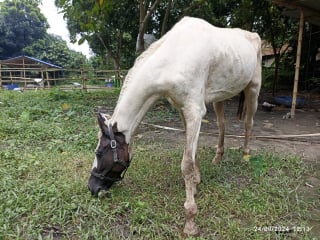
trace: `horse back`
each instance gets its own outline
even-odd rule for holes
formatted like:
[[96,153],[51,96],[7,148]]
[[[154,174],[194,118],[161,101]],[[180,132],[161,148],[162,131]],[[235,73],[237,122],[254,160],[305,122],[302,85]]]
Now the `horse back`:
[[174,26],[169,32],[156,42],[146,51],[139,57],[136,64],[139,65],[138,75],[145,79],[148,83],[153,85],[153,89],[157,89],[172,98],[176,98],[182,101],[186,98],[204,98],[206,102],[213,102],[222,101],[231,97],[237,94],[246,87],[253,78],[257,67],[262,62],[258,59],[261,57],[261,41],[258,34],[238,29],[224,28],[220,28],[213,26],[205,21],[197,18],[185,17]]

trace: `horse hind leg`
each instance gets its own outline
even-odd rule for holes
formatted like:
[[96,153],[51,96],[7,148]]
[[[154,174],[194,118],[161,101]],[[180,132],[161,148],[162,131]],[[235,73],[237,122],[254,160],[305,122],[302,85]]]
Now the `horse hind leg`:
[[218,143],[215,156],[212,162],[214,164],[216,164],[221,161],[222,157],[224,153],[224,143],[225,125],[225,119],[224,115],[223,102],[218,102],[213,104],[216,115],[217,120],[217,124],[219,132],[218,139]]
[[244,141],[243,154],[247,156],[250,152],[249,145],[249,139],[251,135],[253,125],[254,121],[253,118],[256,112],[258,104],[259,87],[258,87],[253,84],[251,84],[244,90],[245,98],[245,106],[246,110],[245,117],[245,137]]

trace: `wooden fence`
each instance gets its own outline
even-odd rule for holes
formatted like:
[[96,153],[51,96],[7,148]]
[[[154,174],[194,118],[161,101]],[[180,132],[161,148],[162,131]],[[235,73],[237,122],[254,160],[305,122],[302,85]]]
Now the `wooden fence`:
[[84,68],[76,69],[37,68],[2,68],[0,70],[0,88],[8,88],[8,89],[16,87],[27,89],[41,88],[46,89],[54,86],[58,86],[62,88],[80,88],[85,89],[105,87],[116,86],[121,86],[127,70],[101,70]]

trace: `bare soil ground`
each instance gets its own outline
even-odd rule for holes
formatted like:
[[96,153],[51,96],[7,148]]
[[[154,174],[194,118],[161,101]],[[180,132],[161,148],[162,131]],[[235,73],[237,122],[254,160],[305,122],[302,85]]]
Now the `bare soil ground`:
[[[271,99],[270,94],[261,94],[264,96],[260,96],[258,109],[254,119],[254,124],[250,146],[253,151],[263,149],[275,151],[285,155],[289,154],[298,155],[307,161],[319,163],[320,159],[320,136],[314,136],[286,137],[282,139],[277,139],[278,136],[285,135],[299,135],[320,133],[320,96],[313,97],[312,102],[307,103],[305,107],[296,109],[295,119],[284,119],[285,115],[290,112],[290,108],[279,106],[275,107],[272,111],[268,112],[262,109],[261,104],[263,101],[267,101]],[[225,148],[232,148],[241,147],[243,144],[244,122],[237,119],[236,115],[238,102],[238,98],[236,98],[226,101],[224,105],[226,122],[226,133]],[[215,146],[217,142],[218,130],[216,123],[216,117],[212,107],[207,105],[207,113],[203,121],[201,128],[201,133],[199,141],[199,145],[211,146]],[[147,138],[149,137],[156,141],[157,137],[159,141],[166,139],[165,144],[170,144],[181,143],[185,136],[183,131],[174,131],[156,128],[149,125],[141,124],[139,131]],[[179,117],[165,117],[157,122],[152,122],[159,125],[183,130],[183,125]],[[148,131],[158,134],[147,134]],[[149,122],[147,118],[145,122]]]
[[[308,137],[291,137],[280,139],[275,138],[280,135],[296,135],[320,133],[320,96],[313,96],[312,99],[308,98],[307,104],[302,108],[296,110],[296,114],[294,119],[285,119],[283,118],[291,109],[279,105],[269,112],[264,111],[261,106],[262,102],[271,100],[270,94],[260,94],[258,110],[256,114],[252,137],[250,143],[250,147],[253,153],[260,150],[271,151],[284,156],[293,155],[301,157],[306,164],[308,170],[303,179],[304,185],[299,186],[299,192],[303,195],[306,200],[320,202],[320,136]],[[235,98],[225,102],[226,132],[225,145],[225,149],[232,148],[241,148],[243,144],[243,138],[237,136],[243,135],[244,131],[244,126],[243,122],[239,121],[236,116],[238,101],[239,99]],[[139,128],[137,136],[145,141],[157,142],[160,141],[165,148],[169,148],[173,145],[181,145],[184,143],[185,135],[184,131],[168,130],[154,127],[147,124],[142,124]],[[206,146],[214,147],[217,143],[218,129],[216,125],[216,116],[211,106],[208,106],[206,115],[203,120],[199,142],[199,147]],[[179,117],[165,117],[161,120],[151,122],[154,124],[179,129],[183,129],[183,125]],[[320,204],[310,211],[315,222],[310,223],[314,226],[313,232],[320,235]],[[255,138],[255,136],[267,136],[271,138]],[[150,119],[146,118],[144,122],[148,123]]]

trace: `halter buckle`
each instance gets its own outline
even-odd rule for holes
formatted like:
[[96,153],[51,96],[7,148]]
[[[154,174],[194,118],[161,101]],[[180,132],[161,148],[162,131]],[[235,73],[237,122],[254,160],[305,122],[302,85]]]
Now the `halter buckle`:
[[117,143],[116,140],[111,140],[110,142],[110,146],[113,150],[114,149],[117,147]]

